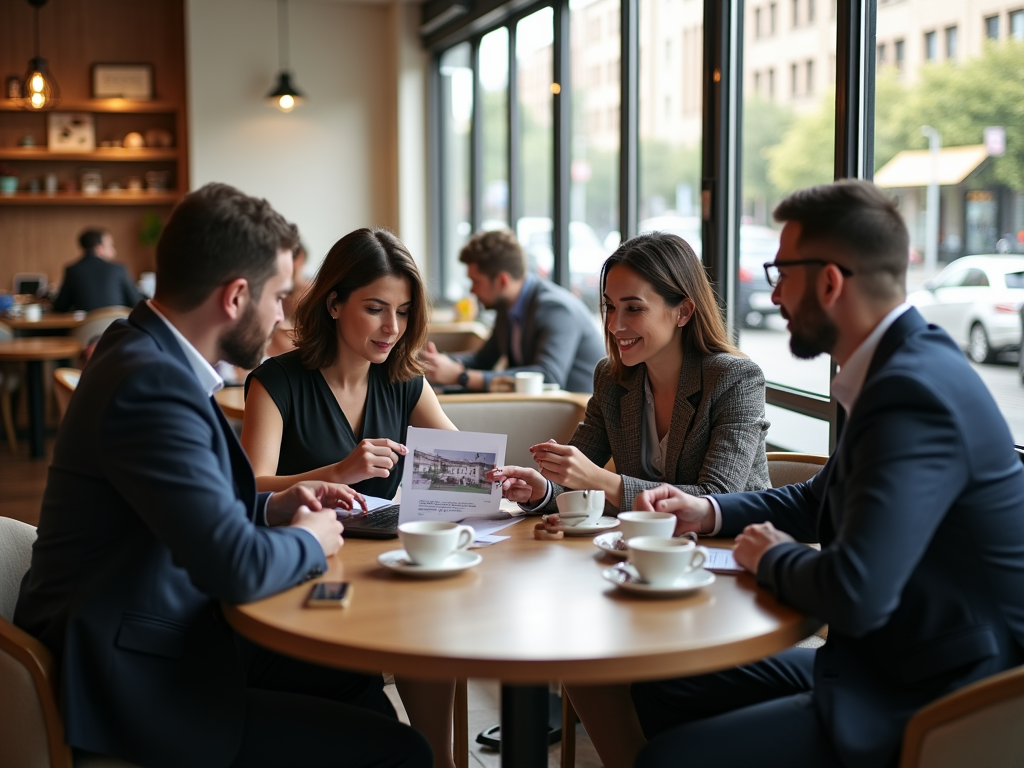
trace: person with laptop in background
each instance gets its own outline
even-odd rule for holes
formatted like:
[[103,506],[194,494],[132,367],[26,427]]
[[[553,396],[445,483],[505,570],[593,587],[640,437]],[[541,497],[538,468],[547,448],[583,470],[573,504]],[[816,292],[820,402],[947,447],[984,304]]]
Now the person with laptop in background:
[[[246,400],[241,440],[255,471],[259,491],[275,491],[305,480],[345,483],[364,495],[393,500],[401,482],[407,427],[455,430],[430,387],[426,387],[417,355],[426,337],[427,297],[417,266],[405,246],[390,231],[363,228],[348,234],[332,247],[296,308],[294,322],[295,350],[266,360],[246,380]],[[454,680],[439,683],[399,679],[397,684],[411,721],[432,743],[437,768],[452,768],[451,739]]]
[[57,296],[52,303],[56,312],[79,310],[87,312],[110,306],[134,307],[142,298],[130,278],[124,265],[113,262],[117,253],[111,233],[101,227],[84,230],[78,239],[83,252],[82,258],[65,268],[64,276]]

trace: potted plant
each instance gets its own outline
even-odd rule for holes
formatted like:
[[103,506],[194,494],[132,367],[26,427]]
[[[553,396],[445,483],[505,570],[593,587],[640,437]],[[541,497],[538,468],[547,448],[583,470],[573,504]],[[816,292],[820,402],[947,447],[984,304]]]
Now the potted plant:
[[0,162],[0,194],[8,196],[14,195],[18,187],[18,173],[14,167]]

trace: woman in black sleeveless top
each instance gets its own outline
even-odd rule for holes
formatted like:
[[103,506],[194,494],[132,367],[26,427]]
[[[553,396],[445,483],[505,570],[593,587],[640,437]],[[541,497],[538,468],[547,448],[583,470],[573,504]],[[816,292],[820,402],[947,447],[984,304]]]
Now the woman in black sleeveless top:
[[[417,355],[426,338],[426,295],[417,267],[405,246],[390,232],[361,228],[338,241],[330,250],[311,285],[300,299],[295,315],[296,350],[266,361],[247,379],[242,444],[252,464],[260,491],[285,489],[300,480],[319,479],[343,483],[364,494],[393,499],[400,482],[408,426],[455,430],[430,387],[425,385]],[[453,681],[429,682],[399,679],[397,683],[412,724],[428,738],[435,754],[435,768],[454,768],[451,747]]]

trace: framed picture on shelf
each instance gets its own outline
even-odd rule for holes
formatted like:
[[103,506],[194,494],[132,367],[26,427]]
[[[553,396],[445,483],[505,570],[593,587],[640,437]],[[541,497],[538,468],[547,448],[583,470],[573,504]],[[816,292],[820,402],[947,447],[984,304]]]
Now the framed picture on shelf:
[[93,114],[87,113],[52,112],[47,115],[48,123],[48,149],[52,152],[88,152],[95,150],[95,132]]
[[149,64],[104,64],[98,63],[92,65],[92,98],[121,98],[139,100],[151,100],[153,96],[153,66]]

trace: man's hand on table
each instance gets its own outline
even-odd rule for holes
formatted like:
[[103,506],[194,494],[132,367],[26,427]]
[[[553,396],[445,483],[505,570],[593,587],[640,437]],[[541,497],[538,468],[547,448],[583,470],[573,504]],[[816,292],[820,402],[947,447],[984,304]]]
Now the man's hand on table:
[[714,530],[716,518],[713,506],[709,499],[690,495],[671,485],[664,484],[656,488],[643,491],[636,496],[633,506],[636,511],[646,511],[669,512],[677,517],[675,535],[691,532],[702,534],[709,534]]
[[433,383],[441,385],[452,385],[457,383],[459,375],[465,370],[463,364],[442,353],[438,352],[433,342],[429,342],[420,352],[420,358],[423,365],[426,378]]
[[761,559],[766,551],[777,544],[795,541],[791,536],[777,529],[769,522],[748,525],[735,540],[736,544],[733,554],[737,563],[752,573],[756,574]]
[[268,501],[265,515],[269,526],[294,526],[304,528],[317,537],[326,557],[334,554],[342,545],[343,526],[337,518],[336,507],[351,509],[357,504],[366,510],[366,502],[363,496],[346,485],[321,481],[302,481],[283,491],[274,493]]

